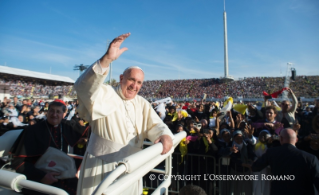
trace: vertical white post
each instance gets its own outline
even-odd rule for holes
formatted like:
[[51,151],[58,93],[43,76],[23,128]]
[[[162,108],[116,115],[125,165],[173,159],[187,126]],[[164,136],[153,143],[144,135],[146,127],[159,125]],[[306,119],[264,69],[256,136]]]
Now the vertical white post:
[[224,75],[227,79],[228,75],[228,51],[227,34],[227,17],[225,9],[225,0],[224,1],[224,11],[223,15],[224,23]]

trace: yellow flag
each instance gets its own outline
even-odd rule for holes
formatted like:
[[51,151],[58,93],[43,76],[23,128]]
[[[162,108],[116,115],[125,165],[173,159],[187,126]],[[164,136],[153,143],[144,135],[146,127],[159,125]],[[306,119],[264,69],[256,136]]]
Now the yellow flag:
[[[182,116],[186,118],[188,115],[188,114],[185,110],[181,110],[181,114],[184,115]],[[172,120],[173,122],[177,120],[178,116],[178,113],[176,112],[175,111],[174,116]]]
[[[203,141],[206,147],[205,150],[206,154],[207,153],[209,149],[209,144],[206,138],[204,137],[202,137]],[[214,140],[210,140],[213,142],[214,144]]]
[[234,98],[230,97],[224,102],[223,106],[225,107],[228,103],[228,102],[232,102],[230,103],[233,104],[233,99]]
[[238,112],[244,115],[246,111],[246,109],[249,107],[247,105],[241,104],[237,104],[233,106],[233,109]]
[[180,141],[179,149],[181,153],[181,160],[180,165],[183,161],[184,157],[187,153],[187,151],[186,138],[183,138],[181,142]]
[[261,142],[259,140],[255,146],[255,151],[259,149],[259,148],[263,149],[261,150],[264,151],[266,146],[266,144],[264,144]]

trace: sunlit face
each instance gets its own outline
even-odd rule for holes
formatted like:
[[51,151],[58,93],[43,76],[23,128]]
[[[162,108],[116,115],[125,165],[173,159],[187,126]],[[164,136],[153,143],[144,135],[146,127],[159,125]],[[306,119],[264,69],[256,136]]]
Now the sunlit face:
[[215,111],[213,111],[212,114],[213,117],[216,117],[217,116],[217,112]]
[[47,113],[47,119],[48,123],[54,126],[59,125],[65,115],[65,113],[63,111],[62,106],[51,106]]
[[281,104],[281,108],[283,112],[287,112],[289,108],[289,102],[287,101],[283,101]]
[[134,68],[127,71],[124,75],[120,75],[120,79],[121,89],[123,94],[125,98],[129,100],[134,98],[138,93],[142,85],[144,79],[144,75],[143,71],[139,69]]
[[19,117],[18,115],[18,120],[21,122],[23,122],[23,116],[21,114]]
[[265,114],[266,112],[266,117],[269,122],[271,122],[275,120],[276,115],[274,111],[275,110],[270,109],[268,110],[266,110]]

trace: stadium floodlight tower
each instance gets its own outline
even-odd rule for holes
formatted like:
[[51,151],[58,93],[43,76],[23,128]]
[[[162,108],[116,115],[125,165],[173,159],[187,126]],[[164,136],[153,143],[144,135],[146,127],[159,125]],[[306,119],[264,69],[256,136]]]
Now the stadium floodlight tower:
[[[284,82],[284,87],[288,87],[289,89],[290,83],[290,69],[292,69],[293,63],[289,62],[287,63],[287,67],[286,76]],[[284,92],[283,90],[282,97],[284,100],[288,100],[288,91],[285,90]]]
[[228,75],[228,44],[227,39],[228,41],[227,36],[227,16],[225,8],[225,0],[224,1],[224,10],[223,14],[224,24],[224,76],[223,81],[225,82],[229,82],[234,80],[234,78],[232,76]]
[[90,65],[85,65],[81,64],[79,65],[75,65],[73,70],[79,70],[79,72],[78,76],[80,76],[89,66]]

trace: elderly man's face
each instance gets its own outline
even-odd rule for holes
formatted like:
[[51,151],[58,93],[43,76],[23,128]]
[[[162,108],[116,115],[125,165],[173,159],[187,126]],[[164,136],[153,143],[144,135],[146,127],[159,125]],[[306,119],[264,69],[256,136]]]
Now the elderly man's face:
[[133,99],[138,93],[142,85],[144,78],[144,73],[139,69],[133,68],[123,75],[120,75],[120,79],[121,89],[123,94],[126,99]]
[[47,118],[48,123],[54,126],[57,125],[59,125],[65,115],[65,112],[64,114],[62,106],[51,106],[49,110],[48,109]]

